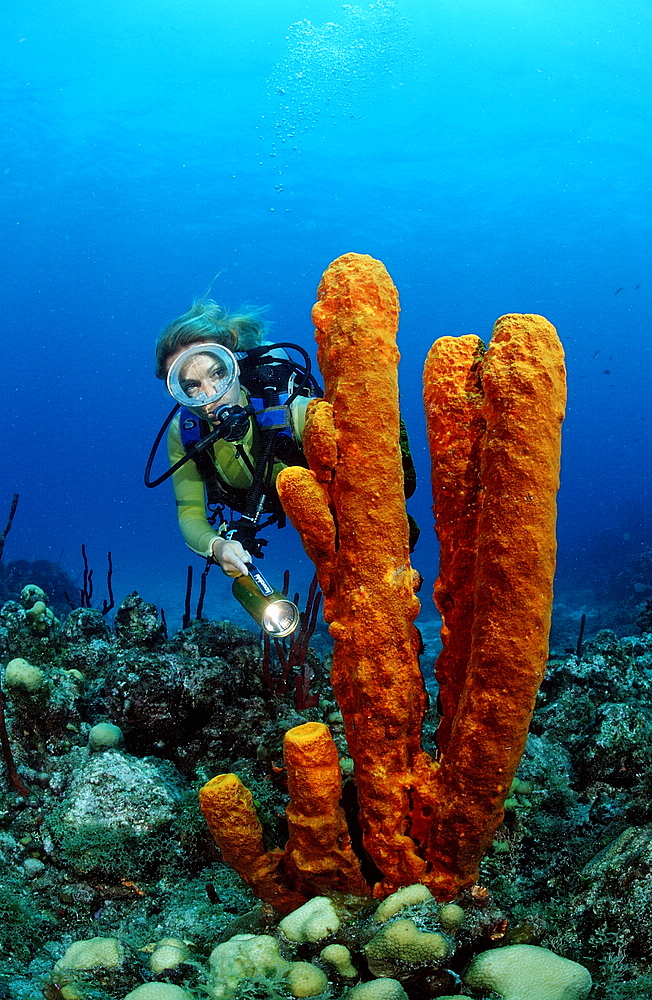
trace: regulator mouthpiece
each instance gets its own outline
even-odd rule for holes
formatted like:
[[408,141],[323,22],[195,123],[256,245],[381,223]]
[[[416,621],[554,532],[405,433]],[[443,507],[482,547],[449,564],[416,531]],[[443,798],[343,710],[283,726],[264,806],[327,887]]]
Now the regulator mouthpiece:
[[241,605],[268,635],[274,638],[282,638],[294,632],[299,623],[299,612],[297,606],[284,595],[270,585],[257,568],[249,564],[249,575],[235,578],[232,585],[232,593]]

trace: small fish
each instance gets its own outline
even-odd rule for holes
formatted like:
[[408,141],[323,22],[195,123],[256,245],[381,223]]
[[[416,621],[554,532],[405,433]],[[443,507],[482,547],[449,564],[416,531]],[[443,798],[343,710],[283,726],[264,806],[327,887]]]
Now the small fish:
[[599,348],[598,351],[597,349],[593,355],[593,359],[595,359],[598,355],[600,352]]
[[611,374],[611,370],[607,369],[605,369],[603,373],[603,374],[607,375]]
[[642,287],[641,284],[637,284],[634,288],[634,290],[638,290]]
[[618,295],[623,290],[624,286],[619,287],[614,293],[614,295]]
[[205,887],[206,891],[209,901],[213,904],[217,904],[221,902],[220,897],[212,883],[207,883]]

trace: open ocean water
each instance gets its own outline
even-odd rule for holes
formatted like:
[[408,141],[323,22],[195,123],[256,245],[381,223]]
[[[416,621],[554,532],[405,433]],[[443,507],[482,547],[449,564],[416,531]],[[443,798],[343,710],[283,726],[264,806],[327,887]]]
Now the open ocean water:
[[[148,492],[142,485],[143,464],[169,403],[151,371],[156,334],[212,283],[214,297],[233,309],[243,302],[268,305],[273,336],[314,348],[310,312],[321,273],[333,258],[352,249],[382,259],[399,289],[402,401],[421,484],[411,508],[424,530],[415,558],[430,586],[437,570],[420,383],[424,355],[437,336],[473,332],[488,340],[494,319],[507,312],[540,312],[556,325],[568,354],[569,390],[559,511],[559,595],[589,610],[609,595],[633,608],[652,588],[630,568],[650,546],[651,375],[650,118],[652,13],[641,0],[385,0],[351,5],[322,0],[130,0],[5,1],[1,10],[0,241],[3,320],[0,328],[3,417],[1,456],[3,510],[17,491],[21,499],[4,558],[53,559],[79,580],[85,543],[99,593],[110,549],[118,598],[135,589],[176,617],[180,612],[190,557],[178,534],[169,484]],[[275,579],[290,567],[295,585],[306,588],[311,570],[290,527],[281,539],[272,531],[265,567]],[[229,616],[228,584],[212,573],[208,613]],[[434,614],[426,588],[423,618]],[[626,574],[625,594],[611,583]]]

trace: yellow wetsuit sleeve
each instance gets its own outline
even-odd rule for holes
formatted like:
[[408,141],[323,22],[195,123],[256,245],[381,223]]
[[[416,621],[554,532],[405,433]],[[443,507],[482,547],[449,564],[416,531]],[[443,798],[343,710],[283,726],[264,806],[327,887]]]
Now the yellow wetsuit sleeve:
[[[204,485],[194,461],[190,460],[172,475],[172,479],[177,508],[179,526],[184,540],[192,551],[206,558],[212,556],[212,544],[218,533],[208,522],[206,515],[206,502]],[[171,466],[185,454],[181,440],[178,415],[170,426],[167,439],[168,453]]]

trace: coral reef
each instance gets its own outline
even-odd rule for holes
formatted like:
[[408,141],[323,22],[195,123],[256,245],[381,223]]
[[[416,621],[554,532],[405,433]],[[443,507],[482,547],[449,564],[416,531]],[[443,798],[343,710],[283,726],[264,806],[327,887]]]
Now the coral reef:
[[652,696],[652,634],[618,640],[612,632],[604,631],[586,645],[582,661],[575,656],[549,662],[528,742],[519,770],[521,791],[515,791],[492,850],[481,866],[481,876],[511,908],[514,924],[507,937],[514,943],[545,942],[551,949],[599,970],[603,986],[594,987],[595,996],[628,997],[626,982],[646,973],[645,957],[652,946],[644,916],[652,902],[649,890],[652,768],[652,728],[648,722]]
[[4,563],[0,562],[0,603],[5,603],[10,600],[19,602],[21,593],[27,584],[33,586],[48,595],[48,602],[57,618],[65,615],[71,609],[71,600],[77,596],[79,589],[74,581],[59,564],[44,560],[28,560],[20,559]]
[[[54,965],[45,951],[27,967],[60,922],[64,930],[58,959],[73,936],[96,938],[105,924],[111,938],[115,921],[130,938],[146,920],[162,939],[166,933],[189,939],[199,924],[215,941],[231,914],[246,910],[252,902],[241,884],[217,859],[196,805],[196,788],[210,768],[238,765],[252,786],[272,836],[285,831],[283,785],[275,772],[285,731],[311,714],[297,715],[287,702],[267,691],[263,678],[263,650],[260,638],[228,623],[197,621],[167,642],[153,607],[132,593],[118,611],[115,631],[98,611],[78,608],[46,632],[35,631],[22,603],[8,601],[0,611],[0,649],[2,656],[6,734],[20,780],[2,791],[3,817],[12,834],[0,832],[0,866],[5,902],[0,907],[3,972],[18,978],[24,967],[26,996],[33,996],[35,982],[48,983],[39,970]],[[322,663],[310,652],[318,703],[327,714],[335,708],[332,696],[320,702],[326,676]],[[119,982],[135,986],[134,973],[120,974]],[[177,874],[182,869],[187,890],[180,887]],[[24,601],[42,596],[31,588]],[[129,910],[128,928],[119,913]]]
[[314,898],[285,919],[243,931],[239,919],[231,922],[211,947],[210,936],[197,927],[194,941],[160,937],[137,950],[127,934],[78,937],[71,941],[50,969],[49,982],[72,1000],[94,997],[93,988],[102,982],[108,995],[122,999],[139,978],[144,984],[138,988],[156,997],[156,985],[175,985],[195,997],[195,990],[217,1000],[318,997],[322,1000],[347,996],[429,998],[453,988],[459,980],[454,953],[484,946],[494,914],[468,897],[462,921],[453,932],[444,932],[439,907],[431,896],[412,906],[405,899],[398,915],[382,921],[381,931],[374,915],[374,904],[341,894],[336,900]]
[[[325,975],[328,985],[322,999],[361,995],[407,997],[412,1000],[470,994],[475,1000],[489,1000],[485,989],[471,989],[464,977],[475,956],[504,950],[504,945],[537,945],[589,968],[594,984],[590,1000],[624,1000],[649,993],[649,873],[652,854],[652,635],[621,639],[605,631],[585,644],[579,660],[575,654],[550,662],[517,780],[510,790],[504,820],[481,867],[481,883],[453,904],[438,904],[424,885],[408,886],[379,904],[342,893],[298,911],[285,934],[279,915],[257,903],[246,887],[215,853],[197,810],[195,788],[216,764],[233,771],[253,790],[265,846],[288,836],[284,811],[290,801],[282,767],[282,739],[287,730],[316,722],[315,713],[333,729],[340,766],[348,749],[329,690],[323,686],[312,723],[289,705],[267,697],[262,683],[262,651],[256,637],[227,623],[200,622],[152,648],[140,646],[142,627],[134,622],[134,646],[124,632],[119,641],[106,618],[91,609],[78,609],[46,636],[35,638],[27,620],[12,601],[0,612],[0,641],[5,665],[36,647],[43,684],[37,688],[5,687],[8,732],[20,771],[30,788],[26,799],[10,785],[0,787],[0,994],[9,1000],[122,1000],[135,991],[139,998],[193,997],[211,989],[210,954],[237,935],[272,936],[286,971],[279,980],[255,974],[238,981],[233,998],[287,998],[317,987]],[[193,668],[230,670],[228,699],[242,698],[233,716],[216,701],[203,703],[217,717],[196,724],[232,728],[200,739],[189,728],[179,730],[179,745],[160,741],[165,728],[163,704],[153,678],[176,698],[167,709],[170,730]],[[54,968],[74,944],[101,938],[123,957],[118,967]],[[419,942],[438,943],[424,962],[418,960]],[[93,727],[106,727],[113,738],[93,739]],[[152,738],[147,731],[148,706],[158,725]],[[248,692],[251,690],[254,712],[245,719]],[[438,720],[434,714],[425,716],[431,734]],[[138,683],[141,668],[149,685]]]

